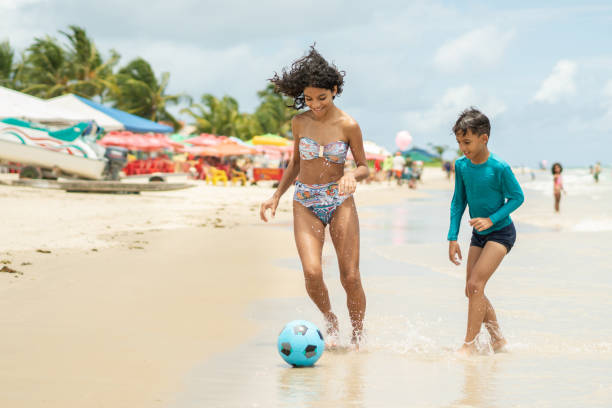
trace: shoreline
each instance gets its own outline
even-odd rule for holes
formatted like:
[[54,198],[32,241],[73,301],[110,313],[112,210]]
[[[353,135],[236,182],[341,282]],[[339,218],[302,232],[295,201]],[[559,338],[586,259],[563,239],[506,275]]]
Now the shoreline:
[[[185,378],[195,364],[246,340],[256,323],[246,317],[247,306],[258,299],[306,296],[301,272],[279,265],[278,258],[297,258],[297,250],[290,234],[292,193],[288,191],[281,200],[275,219],[267,225],[259,220],[259,203],[270,196],[274,190],[263,187],[213,187],[198,183],[195,188],[172,192],[142,194],[138,196],[94,195],[0,185],[1,209],[5,219],[5,234],[0,236],[0,264],[19,273],[0,273],[0,321],[6,333],[0,340],[5,356],[0,364],[0,405],[15,407],[78,407],[95,405],[132,408],[168,405],[181,390]],[[382,184],[359,185],[355,197],[358,206],[376,206],[427,195],[426,189],[437,188],[438,178],[431,178],[420,191]]]

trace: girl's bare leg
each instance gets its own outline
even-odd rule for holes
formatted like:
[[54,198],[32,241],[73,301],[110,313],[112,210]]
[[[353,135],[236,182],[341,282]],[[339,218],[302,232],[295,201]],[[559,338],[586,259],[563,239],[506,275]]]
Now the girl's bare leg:
[[560,191],[556,191],[554,192],[555,204],[555,212],[559,212],[560,210],[560,205],[561,193]]
[[[496,351],[503,347],[507,343],[500,330],[495,311],[488,298],[484,296],[486,304],[486,312],[484,318],[485,327],[490,335],[493,349]],[[466,286],[465,293],[468,298],[467,282],[469,281],[472,271],[482,252],[483,248],[475,246],[470,246],[466,268]]]
[[[469,299],[468,321],[465,339],[464,349],[473,350],[470,346],[473,342],[478,334],[488,312],[490,319],[494,313],[494,309],[484,294],[485,285],[500,264],[507,252],[506,247],[500,243],[489,241],[482,250],[478,258],[473,266],[469,277],[467,281],[467,292]],[[498,325],[491,328],[497,329]]]
[[360,243],[359,230],[359,222],[353,197],[349,197],[335,210],[330,225],[330,233],[337,255],[340,273],[341,283],[347,294],[347,304],[353,329],[352,338],[353,343],[358,344],[363,334],[363,322],[366,306],[366,299],[361,281],[359,267],[359,247]]
[[322,267],[322,251],[324,240],[325,229],[323,224],[310,210],[299,203],[294,201],[293,205],[294,223],[294,235],[297,248],[301,261],[305,280],[305,284],[308,295],[323,314],[327,324],[327,335],[333,337],[337,336],[338,332],[338,321],[336,315],[332,312],[327,288],[323,280]]

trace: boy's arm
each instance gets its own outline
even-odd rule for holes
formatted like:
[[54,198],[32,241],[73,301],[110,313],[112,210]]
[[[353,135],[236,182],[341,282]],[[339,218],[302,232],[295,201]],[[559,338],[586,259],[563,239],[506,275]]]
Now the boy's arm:
[[506,217],[520,206],[524,201],[524,197],[523,192],[510,167],[506,166],[503,171],[501,179],[502,183],[502,192],[507,200],[505,204],[489,217],[493,224]]
[[465,187],[459,166],[456,166],[455,173],[455,182],[454,193],[451,205],[451,209],[450,226],[447,238],[450,241],[456,241],[457,239],[461,220],[467,204],[467,200],[466,196]]

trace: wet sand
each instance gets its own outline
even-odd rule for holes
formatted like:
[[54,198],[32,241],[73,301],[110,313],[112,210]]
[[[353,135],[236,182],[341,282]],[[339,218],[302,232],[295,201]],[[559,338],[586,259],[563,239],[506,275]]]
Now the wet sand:
[[[360,185],[356,196],[362,234],[361,270],[368,300],[366,345],[359,351],[326,352],[313,369],[292,369],[278,355],[274,344],[280,329],[287,321],[302,317],[322,326],[322,318],[306,295],[291,228],[291,191],[284,196],[275,220],[266,226],[258,220],[257,205],[272,193],[271,187],[212,187],[199,184],[192,190],[136,196],[88,195],[0,186],[0,207],[4,229],[0,237],[0,265],[22,273],[0,273],[0,322],[4,329],[0,342],[0,406],[23,407],[267,407],[271,406],[354,407],[422,406],[427,407],[608,407],[612,400],[612,326],[609,321],[612,269],[609,265],[609,183],[582,192],[568,180],[561,214],[553,214],[549,178],[539,173],[534,183],[521,177],[528,201],[513,215],[519,232],[517,244],[486,288],[510,344],[507,353],[490,355],[484,331],[479,339],[482,354],[465,360],[453,354],[464,336],[467,302],[463,294],[465,267],[453,267],[446,258],[450,186],[440,173],[429,172],[424,188],[414,191],[392,185]],[[334,309],[340,317],[343,345],[348,342],[349,322],[333,249],[328,241],[324,249],[324,271]],[[465,254],[470,231],[464,218],[460,241]]]
[[[191,372],[200,363],[252,340],[260,328],[261,322],[249,318],[249,305],[259,301],[304,296],[301,271],[276,263],[279,254],[295,260],[297,253],[288,229],[291,224],[291,190],[284,196],[273,224],[263,225],[258,219],[258,205],[274,191],[268,187],[211,187],[198,182],[195,189],[130,196],[80,194],[0,185],[0,212],[3,226],[0,240],[0,323],[4,329],[0,341],[3,357],[0,361],[0,407],[144,407],[173,405],[183,394]],[[422,192],[384,185],[362,185],[356,197],[358,205],[384,204],[423,196]]]
[[[361,271],[368,300],[366,326],[368,343],[359,351],[326,351],[315,367],[310,369],[294,369],[285,364],[276,353],[275,341],[282,324],[296,318],[305,318],[322,326],[321,316],[304,293],[281,299],[274,297],[251,302],[248,314],[250,320],[258,323],[259,330],[252,339],[203,361],[195,367],[186,382],[185,390],[170,407],[185,408],[207,406],[252,407],[410,407],[609,407],[612,401],[612,326],[608,318],[612,305],[609,295],[612,284],[612,269],[609,265],[610,230],[575,231],[572,227],[558,228],[558,219],[580,218],[581,201],[575,189],[570,189],[564,214],[552,214],[552,192],[534,190],[527,179],[522,178],[528,201],[514,216],[519,234],[517,244],[487,286],[487,294],[495,306],[502,329],[509,342],[506,353],[492,354],[485,331],[477,338],[481,354],[468,358],[460,358],[453,352],[461,345],[466,325],[467,300],[463,294],[465,267],[456,267],[447,260],[448,207],[452,193],[445,189],[428,191],[428,196],[379,206],[361,207],[360,212],[370,214],[362,223],[362,248]],[[341,321],[341,343],[348,344],[350,330],[343,291],[340,285],[333,249],[328,243],[324,251],[324,271],[333,306]],[[595,201],[591,195],[589,209],[605,217],[604,199]],[[459,240],[466,253],[470,231],[465,218]],[[299,262],[284,256],[276,263],[299,271]],[[606,185],[591,194],[609,198]],[[526,223],[537,213],[538,225]]]

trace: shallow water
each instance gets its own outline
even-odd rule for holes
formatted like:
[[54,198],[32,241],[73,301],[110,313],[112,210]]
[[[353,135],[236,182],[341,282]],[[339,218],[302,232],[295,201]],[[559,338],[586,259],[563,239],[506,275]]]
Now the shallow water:
[[[516,218],[518,242],[488,284],[487,294],[495,306],[502,329],[509,342],[507,353],[491,354],[488,345],[488,335],[483,331],[478,339],[482,354],[468,358],[458,358],[453,352],[462,342],[466,323],[467,301],[463,293],[465,266],[455,267],[447,259],[448,208],[452,192],[432,192],[429,198],[379,208],[360,208],[362,239],[361,271],[368,301],[366,324],[367,344],[358,352],[343,347],[340,351],[327,351],[314,368],[294,369],[284,363],[276,351],[276,336],[286,322],[300,318],[308,319],[323,327],[321,317],[306,295],[296,298],[270,299],[252,305],[247,316],[261,328],[259,332],[245,335],[246,343],[199,364],[188,378],[185,391],[172,406],[177,407],[387,407],[404,406],[439,407],[612,407],[612,324],[609,317],[612,310],[612,269],[609,258],[612,239],[609,232],[600,230],[582,231],[558,222],[566,217],[579,221],[593,215],[579,211],[583,204],[603,217],[610,213],[611,189],[597,187],[564,197],[565,213],[551,215],[552,195],[534,184],[551,180],[522,181],[528,201]],[[341,320],[342,342],[347,344],[349,327],[344,294],[339,282],[334,253],[326,243],[324,270],[334,309]],[[466,256],[470,230],[464,218],[459,240]],[[286,259],[278,262],[296,270],[296,279],[301,279],[298,260]],[[522,221],[539,213],[540,226]],[[592,195],[600,195],[604,199],[594,200]]]

